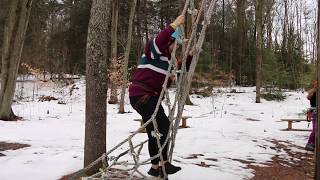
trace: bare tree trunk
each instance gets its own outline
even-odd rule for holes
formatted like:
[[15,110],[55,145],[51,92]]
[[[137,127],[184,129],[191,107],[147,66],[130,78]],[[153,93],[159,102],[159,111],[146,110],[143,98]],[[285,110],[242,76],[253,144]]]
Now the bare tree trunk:
[[244,55],[245,35],[245,12],[246,0],[237,0],[236,3],[237,24],[237,33],[238,37],[237,48],[237,55],[238,59],[237,62],[233,62],[236,63],[237,63],[235,67],[237,70],[237,74],[239,74],[238,79],[239,77],[240,86],[242,82],[242,63]]
[[123,113],[125,112],[124,107],[124,102],[125,94],[127,86],[128,64],[128,63],[131,47],[132,36],[133,22],[137,0],[133,0],[131,7],[131,11],[130,12],[128,30],[127,41],[124,58],[123,72],[122,81],[121,97],[120,100],[119,113]]
[[[288,4],[287,0],[284,0],[285,15],[283,23],[283,33],[282,37],[283,39],[282,46],[282,50],[281,50],[283,54],[283,57],[284,55],[285,57],[284,52],[287,51],[287,34],[288,28],[287,30],[288,22]],[[285,62],[285,65],[287,65],[287,62]]]
[[[112,54],[111,57],[113,63],[116,58],[117,60],[117,42],[118,16],[119,12],[118,3],[119,5],[118,0],[113,0],[112,3],[112,15],[111,34],[111,49]],[[108,102],[110,104],[116,104],[118,103],[117,92],[117,86],[115,82],[113,82],[117,80],[110,79],[110,85],[111,83],[110,92],[111,90],[110,98]],[[116,64],[112,63],[111,64],[111,71],[116,71],[117,69],[113,66]]]
[[267,19],[267,47],[268,51],[271,51],[272,49],[272,36],[273,24],[272,15],[274,3],[274,0],[269,0],[271,1],[267,1],[267,15],[266,13]]
[[142,53],[142,48],[143,50],[142,45],[143,43],[142,42],[141,25],[141,0],[138,0],[137,3],[136,8],[137,10],[136,15],[137,25],[136,23],[137,33],[137,42],[136,46],[137,52],[136,57],[137,61],[140,57]]
[[5,120],[13,120],[17,118],[14,114],[11,107],[14,95],[19,66],[26,32],[28,25],[31,9],[32,4],[32,0],[12,0],[11,3],[8,17],[5,24],[4,33],[3,47],[2,54],[1,79],[0,100],[0,119]]
[[[108,60],[107,51],[107,38],[108,26],[110,19],[109,15],[110,5],[110,0],[93,0],[92,2],[91,13],[88,30],[86,58],[86,111],[85,134],[84,157],[84,166],[88,165],[106,152],[106,105],[107,91],[107,58]],[[101,165],[101,164],[93,168],[89,172],[89,174],[96,172]]]
[[[149,38],[148,27],[148,18],[146,14],[144,17],[144,27],[146,39],[146,43],[147,42]],[[141,7],[146,7],[147,3],[147,0],[143,0],[144,4],[145,5]],[[146,8],[143,8],[143,11],[145,15],[146,13]]]
[[[222,35],[221,40],[222,38],[221,44],[221,48],[220,48],[222,53],[221,57],[221,61],[224,62],[225,58],[225,46],[224,48],[225,44],[225,0],[223,0],[222,3]],[[213,42],[213,38],[212,36],[212,40]]]
[[261,94],[260,90],[261,88],[261,75],[262,57],[262,40],[263,36],[262,21],[263,2],[263,0],[257,0],[256,3],[256,19],[255,17],[257,33],[256,48],[256,103],[260,103],[262,101],[260,100]]
[[165,6],[163,1],[165,0],[160,0],[159,4],[160,2],[160,12],[159,17],[160,15],[159,19],[160,17],[160,26],[159,24],[160,29],[163,29],[164,27],[164,14],[163,10]]
[[[5,20],[8,14],[9,7],[10,3],[9,2],[11,1],[7,0],[1,0],[0,3],[0,61],[2,58],[2,48],[4,33],[3,31],[4,29]],[[1,67],[1,62],[0,64],[0,69]]]
[[233,68],[233,45],[231,41],[230,43],[230,50],[229,65],[229,72],[231,72]]
[[[298,44],[300,45],[298,45],[300,53],[303,54],[304,52],[303,41],[306,41],[307,43],[307,37],[306,40],[303,40],[302,27],[302,13],[303,15],[302,8],[302,2],[298,3],[296,2],[297,20],[298,39],[299,43]],[[304,68],[303,61],[299,61],[299,64],[295,64],[296,67],[299,72],[297,79],[298,80],[296,85],[297,89],[299,86],[299,88],[303,87],[304,80],[303,79],[298,77],[302,77],[304,74],[305,69]]]

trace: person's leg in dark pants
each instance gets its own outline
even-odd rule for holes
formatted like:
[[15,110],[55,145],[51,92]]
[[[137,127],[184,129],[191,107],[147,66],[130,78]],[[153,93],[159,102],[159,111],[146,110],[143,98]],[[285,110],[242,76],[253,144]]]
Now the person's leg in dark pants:
[[313,113],[311,117],[312,117],[312,124],[313,126],[312,131],[309,137],[308,142],[305,148],[306,150],[310,151],[314,151],[315,149],[316,132],[317,126],[317,117],[316,113]]
[[[157,102],[158,102],[158,97],[151,96],[145,104],[143,104],[139,105],[137,109],[136,107],[137,112],[141,115],[144,122],[145,123],[150,119],[155,110]],[[164,111],[163,107],[160,105],[159,109],[156,116],[156,120],[158,127],[159,131],[162,135],[160,139],[161,146],[164,142],[166,138],[169,128],[169,120]],[[149,141],[148,142],[149,153],[150,157],[157,155],[159,151],[156,137],[152,137],[152,131],[154,131],[154,127],[152,122],[151,122],[147,125],[146,129],[148,136]],[[167,145],[163,150],[162,154],[165,162],[167,159]],[[139,98],[131,97],[133,98],[130,98],[132,106],[133,105],[135,105]],[[151,161],[152,164],[156,164],[158,165],[160,161],[160,157],[156,158]]]
[[[160,105],[156,118],[157,123],[159,132],[163,135],[162,136],[160,139],[160,144],[162,145],[164,144],[168,134],[169,130],[170,122],[168,118],[165,113],[163,108],[162,105]],[[168,148],[168,143],[167,143],[162,151],[163,160],[166,161],[167,161],[168,157],[166,156],[168,156],[167,152]]]
[[[136,106],[136,104],[139,100],[142,97],[130,97],[130,101],[132,106],[136,109],[139,114],[141,115],[144,122],[145,123],[150,119],[155,110],[158,101],[158,97],[151,96],[144,104],[139,104],[139,106]],[[160,106],[156,116],[156,121],[158,126],[158,130],[161,134],[160,142],[161,146],[163,145],[167,137],[169,129],[170,123],[168,118],[165,113],[163,108],[161,104]],[[152,122],[150,122],[147,126],[146,128],[148,136],[148,143],[149,153],[150,157],[156,156],[159,152],[158,144],[157,141],[156,137],[151,136],[153,131],[154,131],[154,127]],[[168,174],[172,174],[180,170],[181,168],[176,167],[170,164],[171,163],[165,163],[169,165],[165,165],[166,169],[174,169],[170,171],[169,170]],[[164,162],[161,163],[163,164],[168,160],[167,155],[168,145],[167,145],[162,149],[162,154]],[[158,166],[160,161],[160,157],[158,157],[152,160],[151,159],[152,167],[154,168]],[[167,166],[171,166],[169,167],[167,168]]]

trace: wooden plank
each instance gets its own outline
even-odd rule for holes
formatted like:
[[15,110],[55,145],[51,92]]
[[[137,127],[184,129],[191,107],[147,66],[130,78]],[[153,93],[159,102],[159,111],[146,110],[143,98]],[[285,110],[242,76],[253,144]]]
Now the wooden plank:
[[[187,119],[192,118],[192,116],[183,116],[181,117],[182,121],[182,125],[178,127],[183,128],[189,128],[191,127],[187,125]],[[142,119],[132,119],[135,121],[139,121],[141,123],[140,126],[142,127],[144,123]],[[140,132],[144,133],[145,131],[146,133],[145,129],[141,129]]]
[[281,119],[281,121],[286,122],[288,122],[288,128],[283,130],[290,131],[310,131],[307,129],[293,129],[292,127],[293,123],[300,122],[304,122],[302,121],[309,122],[308,120],[304,119],[300,119],[296,118],[298,119]]
[[310,129],[280,129],[283,131],[313,131]]
[[286,119],[281,119],[281,121],[306,121],[306,119],[298,118],[290,118]]
[[281,121],[285,121],[288,122],[289,121],[294,122],[307,121],[309,120],[306,119],[281,119]]

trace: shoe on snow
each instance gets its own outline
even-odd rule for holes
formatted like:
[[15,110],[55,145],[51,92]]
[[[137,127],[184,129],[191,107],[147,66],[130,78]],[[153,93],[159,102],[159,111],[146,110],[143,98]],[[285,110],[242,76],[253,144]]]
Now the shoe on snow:
[[152,176],[157,177],[159,176],[159,169],[155,169],[151,167],[149,171],[147,173]]
[[[182,169],[180,168],[182,167],[179,167],[175,166],[168,162],[167,161],[164,165],[165,170],[167,174],[174,174]],[[160,169],[160,173],[162,176],[163,178],[163,172],[161,167]]]
[[305,150],[310,151],[314,151],[315,149],[315,145],[311,143],[307,143],[306,147],[305,145]]

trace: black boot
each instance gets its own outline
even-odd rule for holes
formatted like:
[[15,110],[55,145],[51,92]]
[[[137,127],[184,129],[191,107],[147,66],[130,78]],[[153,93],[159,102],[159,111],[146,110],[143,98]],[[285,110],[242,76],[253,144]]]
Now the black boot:
[[310,151],[315,151],[315,145],[311,143],[307,143],[306,147],[305,145],[305,150]]
[[[180,168],[182,167],[179,167],[175,166],[168,162],[167,161],[164,165],[165,170],[167,174],[174,174],[182,169]],[[161,168],[160,167],[160,172],[163,178],[163,173]]]
[[157,177],[159,176],[159,169],[155,169],[151,167],[149,171],[147,173],[152,176]]

